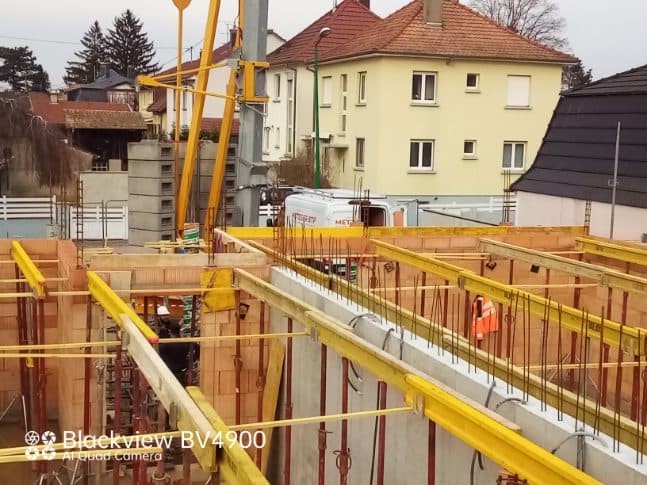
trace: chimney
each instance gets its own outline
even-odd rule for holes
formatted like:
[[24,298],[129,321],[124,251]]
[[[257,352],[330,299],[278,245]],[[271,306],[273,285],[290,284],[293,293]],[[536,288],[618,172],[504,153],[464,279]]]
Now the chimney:
[[370,0],[359,0],[359,4],[360,3],[366,7],[366,8],[370,10]]
[[106,63],[100,63],[99,68],[99,78],[105,77],[109,77],[109,65]]
[[126,77],[129,79],[135,79],[136,75],[133,67],[132,66],[128,66],[127,69],[127,73]]
[[51,92],[49,93],[50,103],[52,104],[56,104],[59,102],[58,93],[56,92]]
[[435,25],[442,25],[442,14],[443,0],[423,0],[424,4],[423,10],[425,22],[426,24]]

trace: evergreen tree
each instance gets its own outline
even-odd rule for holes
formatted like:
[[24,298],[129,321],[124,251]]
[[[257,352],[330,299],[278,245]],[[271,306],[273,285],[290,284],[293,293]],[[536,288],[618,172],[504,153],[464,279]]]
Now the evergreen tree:
[[98,21],[95,21],[90,27],[81,40],[84,49],[74,53],[80,61],[68,61],[68,66],[64,77],[64,81],[69,84],[87,84],[93,82],[100,74],[100,65],[107,62],[106,41]]
[[152,62],[156,54],[153,42],[148,40],[148,35],[142,31],[143,23],[129,9],[114,19],[113,28],[109,32],[106,40],[108,57],[111,67],[122,75],[127,76],[130,68],[135,75],[142,74],[150,74],[159,70],[158,64]]
[[563,88],[564,90],[582,87],[591,83],[593,78],[591,69],[586,69],[581,60],[578,59],[577,63],[573,65],[565,67],[563,73]]
[[32,51],[27,46],[11,48],[7,47],[0,47],[0,82],[4,82],[8,84],[12,90],[20,92],[37,91],[46,92],[50,86],[49,77],[41,65],[37,63]]

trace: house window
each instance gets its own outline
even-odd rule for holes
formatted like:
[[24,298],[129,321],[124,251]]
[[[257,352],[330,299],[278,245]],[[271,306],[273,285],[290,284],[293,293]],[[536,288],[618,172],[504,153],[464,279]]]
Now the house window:
[[109,167],[109,163],[107,159],[99,158],[97,157],[92,160],[92,171],[108,171]]
[[293,149],[294,127],[294,95],[293,88],[294,82],[292,79],[288,79],[287,82],[287,141],[286,145],[287,149],[286,152],[292,155]]
[[264,127],[263,149],[264,153],[269,153],[270,138],[271,132],[271,128],[269,127]]
[[356,168],[364,168],[365,164],[365,138],[356,138]]
[[277,101],[280,99],[281,95],[281,75],[279,74],[275,74],[274,77],[274,100]]
[[358,104],[366,104],[366,86],[367,72],[358,72]]
[[182,111],[186,111],[187,109],[187,101],[188,97],[187,94],[188,94],[186,90],[183,90],[182,93],[182,97],[181,101]]
[[508,75],[507,96],[507,107],[519,107],[526,108],[530,106],[530,76]]
[[473,73],[468,73],[466,77],[466,89],[469,90],[478,90],[479,86],[479,74]]
[[274,129],[276,130],[275,137],[275,148],[280,148],[281,135],[280,134],[280,129],[281,128],[277,127]]
[[412,93],[411,98],[413,102],[434,104],[436,101],[436,73],[414,72],[412,78]]
[[464,143],[463,156],[466,158],[474,158],[476,155],[476,141],[474,140],[465,140]]
[[504,142],[503,159],[502,165],[503,169],[518,170],[523,170],[525,162],[526,142]]
[[322,86],[320,102],[320,106],[331,106],[332,102],[332,76],[327,76],[322,78]]
[[410,145],[410,155],[409,168],[412,170],[426,170],[430,171],[433,170],[433,162],[434,140],[411,140]]
[[340,118],[340,133],[345,133],[347,125],[347,116],[348,94],[347,90],[348,88],[348,82],[347,74],[342,74],[340,78],[340,88],[341,96],[340,103],[341,107]]

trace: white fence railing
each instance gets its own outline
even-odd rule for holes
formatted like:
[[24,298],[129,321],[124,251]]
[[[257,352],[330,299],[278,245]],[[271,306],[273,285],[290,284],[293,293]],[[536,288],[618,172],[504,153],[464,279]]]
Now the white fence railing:
[[128,208],[126,204],[117,206],[102,203],[86,204],[80,209],[69,204],[58,202],[56,196],[48,197],[13,197],[1,196],[0,201],[0,220],[12,224],[20,224],[20,220],[43,220],[43,226],[51,225],[50,234],[67,235],[72,239],[77,239],[77,216],[82,224],[83,239],[92,240],[115,239],[128,240]]

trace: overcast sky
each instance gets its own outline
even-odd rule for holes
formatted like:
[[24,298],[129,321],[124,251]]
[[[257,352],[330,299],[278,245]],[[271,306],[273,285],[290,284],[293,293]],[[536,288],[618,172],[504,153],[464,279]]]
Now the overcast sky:
[[[171,0],[55,0],[1,0],[3,5],[2,21],[0,25],[0,45],[9,46],[28,45],[49,74],[53,87],[61,87],[66,61],[74,58],[73,52],[79,49],[78,40],[96,18],[104,28],[111,25],[113,17],[128,7],[143,20],[145,29],[157,47],[159,63],[175,64],[176,24],[176,11]],[[595,78],[603,77],[647,63],[647,31],[644,27],[644,21],[647,17],[647,0],[556,0],[567,23],[566,33],[574,54],[583,59],[586,66],[592,68]],[[332,7],[332,0],[270,0],[269,15],[269,27],[288,39]],[[204,22],[209,0],[194,0],[185,14],[185,47],[196,46],[192,54],[197,58],[204,29]],[[227,26],[234,22],[238,1],[225,0],[221,10],[218,43],[223,43]],[[372,0],[372,9],[383,17],[406,4],[409,0]]]

